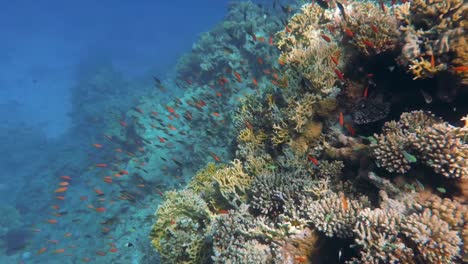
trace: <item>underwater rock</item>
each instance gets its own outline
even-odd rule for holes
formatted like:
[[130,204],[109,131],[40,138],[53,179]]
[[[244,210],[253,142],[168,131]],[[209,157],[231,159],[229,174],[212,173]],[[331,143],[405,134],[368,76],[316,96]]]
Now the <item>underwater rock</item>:
[[372,123],[384,119],[389,114],[390,110],[390,104],[374,99],[361,99],[352,110],[352,116],[354,123],[360,125]]

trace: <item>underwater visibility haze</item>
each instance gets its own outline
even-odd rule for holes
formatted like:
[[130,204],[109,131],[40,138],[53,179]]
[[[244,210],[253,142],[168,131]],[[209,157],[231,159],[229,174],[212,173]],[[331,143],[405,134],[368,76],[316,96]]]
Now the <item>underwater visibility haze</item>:
[[12,264],[105,263],[131,264],[180,263],[468,263],[468,49],[468,4],[461,0],[359,0],[155,1],[35,1],[2,1],[0,14],[0,147],[3,151],[0,161],[0,263]]

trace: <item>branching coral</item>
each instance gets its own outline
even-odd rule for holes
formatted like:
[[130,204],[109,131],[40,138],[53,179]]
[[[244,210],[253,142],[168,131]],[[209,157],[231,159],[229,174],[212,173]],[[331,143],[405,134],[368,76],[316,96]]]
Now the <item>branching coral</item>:
[[341,20],[341,26],[353,33],[351,44],[357,47],[364,55],[374,54],[394,49],[399,35],[397,21],[395,18],[391,9],[386,9],[384,10],[373,2],[365,2],[357,1],[347,6],[348,15],[346,16],[346,20]]
[[418,152],[422,160],[429,166],[433,168],[435,172],[449,178],[468,178],[468,144],[463,141],[468,132],[468,129],[464,128],[459,128],[451,126],[445,123],[435,124],[434,126],[417,129],[416,133],[412,133],[409,138],[413,148]]
[[255,219],[249,214],[247,206],[243,206],[237,211],[230,210],[227,214],[220,215],[215,218],[211,229],[211,233],[213,241],[213,247],[214,253],[212,257],[214,263],[278,263],[282,259],[277,256],[275,258],[275,246],[268,243],[262,243],[257,238],[262,237],[258,222],[261,222],[261,219]]
[[392,209],[388,210],[378,209],[372,210],[368,207],[360,212],[354,232],[356,236],[355,241],[360,248],[359,255],[360,253],[362,263],[415,263],[413,250],[405,245],[401,237],[398,236],[403,216],[397,211]]
[[305,4],[302,8],[300,13],[294,15],[290,20],[285,30],[278,33],[277,36],[279,39],[277,46],[283,51],[279,59],[290,66],[292,71],[287,74],[299,78],[297,79],[306,78],[309,82],[313,91],[329,94],[333,91],[336,80],[338,79],[334,70],[336,66],[332,61],[331,57],[339,59],[341,51],[339,46],[334,41],[327,43],[321,36],[323,24],[333,18],[332,11],[323,9],[317,5],[311,4]]
[[402,53],[400,57],[400,63],[404,65],[410,65],[409,69],[413,74],[415,78],[426,78],[431,77],[441,71],[449,70],[456,74],[460,75],[465,83],[468,81],[468,75],[466,71],[460,71],[454,70],[460,66],[466,66],[468,62],[468,46],[466,43],[468,38],[465,32],[465,25],[468,14],[468,9],[466,3],[461,0],[417,0],[395,7],[395,14],[401,25],[401,29],[404,33],[402,38],[403,44]]
[[353,236],[353,228],[356,223],[358,214],[360,210],[369,205],[369,203],[366,198],[359,200],[350,199],[342,193],[339,195],[332,193],[330,195],[317,201],[314,201],[308,204],[305,212],[306,216],[305,218],[309,220],[311,224],[321,231],[327,236],[331,237],[348,238]]
[[431,213],[431,210],[427,209],[421,214],[413,214],[407,217],[404,223],[402,223],[402,233],[415,244],[423,263],[453,263],[460,255],[460,247],[461,241],[456,231],[452,231],[447,223],[439,218],[438,216]]
[[208,207],[204,200],[202,199],[192,191],[187,190],[181,191],[170,191],[165,194],[165,199],[156,212],[156,221],[152,229],[150,237],[153,245],[159,252],[164,260],[168,263],[200,263],[203,259],[204,253],[201,251],[205,243],[205,234],[207,225],[210,223],[210,212]]
[[377,160],[377,164],[392,172],[406,173],[410,167],[410,164],[419,160],[431,168],[437,173],[441,174],[449,178],[464,178],[468,177],[468,145],[463,139],[468,132],[468,129],[455,127],[436,119],[432,114],[419,111],[414,112],[402,114],[401,118],[399,122],[388,122],[383,129],[384,133],[380,135],[375,135],[377,141],[372,144],[374,154]]

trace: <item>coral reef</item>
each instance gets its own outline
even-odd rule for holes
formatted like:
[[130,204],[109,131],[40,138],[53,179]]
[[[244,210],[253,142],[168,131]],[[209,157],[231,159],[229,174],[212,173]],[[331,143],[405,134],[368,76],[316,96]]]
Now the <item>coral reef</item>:
[[[242,13],[249,17],[262,6],[249,3],[232,4],[227,20],[212,32],[204,35],[178,67],[179,79],[185,80],[184,88],[197,83],[204,88],[193,91],[188,104],[200,109],[190,113],[190,129],[209,128],[214,144],[222,145],[231,142],[226,154],[232,162],[212,156],[217,163],[210,163],[190,180],[185,190],[170,193],[156,214],[157,218],[152,235],[154,245],[165,259],[171,258],[191,262],[202,259],[209,263],[304,263],[316,261],[326,263],[349,261],[353,263],[458,263],[467,258],[467,214],[465,181],[468,177],[468,127],[459,127],[453,117],[452,106],[426,103],[425,108],[443,116],[445,121],[428,111],[419,110],[421,105],[410,101],[401,104],[414,82],[408,72],[395,69],[395,57],[400,55],[398,62],[420,78],[434,77],[446,72],[456,81],[463,77],[459,60],[464,56],[462,49],[442,51],[441,42],[451,33],[450,45],[460,44],[465,38],[460,36],[465,7],[456,0],[447,2],[419,0],[393,6],[369,1],[343,3],[339,1],[320,1],[302,6],[298,13],[287,19],[296,5],[281,5],[282,16],[288,20],[276,22],[285,27],[275,35],[277,39],[269,38],[269,46],[276,45],[281,51],[280,55],[267,49],[265,36],[271,36],[272,24],[262,28],[258,17],[243,21],[236,27],[232,22]],[[203,116],[203,103],[214,104],[227,111],[235,110],[234,116],[224,118],[223,125],[213,123]],[[208,91],[216,88],[216,82],[222,87],[222,99],[215,101]],[[203,150],[196,149],[187,166],[203,159]],[[395,77],[406,86],[402,88],[390,87],[388,78]],[[213,43],[224,50],[203,57]],[[267,66],[261,55],[270,54],[274,61]],[[193,144],[206,146],[208,141],[195,138]],[[183,245],[169,252],[169,242]],[[246,91],[243,97],[237,97],[240,87]],[[395,92],[400,94],[389,100],[387,96]],[[259,70],[259,66],[266,76],[258,77]],[[453,110],[458,117],[463,108]],[[192,215],[191,210],[199,210],[200,214]],[[253,78],[250,85],[245,78]]]
[[395,7],[395,14],[401,25],[403,49],[399,58],[401,64],[407,66],[414,76],[415,79],[424,78],[430,78],[438,74],[443,71],[448,71],[460,77],[465,84],[468,82],[466,70],[458,70],[458,67],[466,67],[468,58],[467,37],[465,32],[466,28],[466,20],[468,13],[467,4],[460,0],[433,0],[429,1],[425,0],[418,0],[409,2]]

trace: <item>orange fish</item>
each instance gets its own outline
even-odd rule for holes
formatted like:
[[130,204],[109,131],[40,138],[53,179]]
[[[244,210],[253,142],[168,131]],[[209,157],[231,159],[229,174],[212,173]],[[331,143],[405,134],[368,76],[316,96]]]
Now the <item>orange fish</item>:
[[127,175],[130,173],[126,170],[120,170],[119,173],[123,175]]
[[43,247],[39,249],[37,253],[39,255],[47,251],[47,248]]
[[340,193],[340,197],[342,204],[344,210],[346,211],[348,208],[348,201],[344,194],[342,193]]
[[100,256],[104,256],[107,254],[105,252],[101,251],[97,251],[96,254]]
[[58,254],[66,252],[65,251],[65,249],[61,248],[62,249],[58,249],[53,252],[56,254]]
[[367,86],[364,91],[363,94],[363,95],[366,99],[368,96],[368,92],[369,86]]
[[174,131],[177,130],[176,127],[172,126],[174,125],[169,124],[168,127],[170,129]]
[[258,63],[262,65],[264,63],[262,58],[258,57],[257,60]]
[[373,44],[374,43],[368,40],[364,40],[362,41],[364,45],[370,48],[375,48],[375,45]]
[[213,153],[210,153],[210,154],[213,158],[214,159],[216,160],[214,161],[220,162],[221,160],[218,156]]
[[65,200],[65,197],[63,196],[56,196],[56,199],[61,200]]
[[59,185],[62,186],[68,186],[69,184],[69,182],[60,182]]
[[52,207],[53,209],[58,210],[59,208],[59,206],[57,205],[53,205]]
[[114,247],[111,247],[109,250],[109,251],[114,253],[119,251],[118,250],[118,249]]
[[104,194],[103,191],[102,191],[98,189],[94,189],[94,191],[95,191],[97,195],[103,195]]
[[435,69],[435,59],[433,54],[431,54],[431,59],[430,64],[431,62],[431,68],[434,69]]
[[57,189],[53,192],[57,193],[61,193],[67,191],[68,187],[62,187]]
[[229,212],[227,211],[229,210],[222,209],[218,210],[218,213],[221,214],[228,214]]
[[330,56],[330,58],[335,65],[338,65],[339,63],[337,58],[333,56]]
[[124,151],[120,148],[116,148],[115,151],[120,153]]
[[84,262],[90,262],[91,259],[86,257],[81,260]]
[[340,112],[339,117],[339,123],[342,128],[344,125],[344,116],[342,112]]
[[92,145],[96,148],[102,148],[102,145],[97,143],[96,143]]
[[175,113],[175,111],[172,107],[168,106],[166,106],[167,110],[171,113]]
[[345,28],[344,31],[345,35],[351,38],[355,37],[354,36],[354,34],[349,28]]
[[350,124],[346,124],[345,126],[347,130],[351,136],[355,136],[356,135],[356,131],[355,130]]
[[48,219],[47,222],[51,224],[56,224],[58,221],[55,219]]
[[265,38],[263,37],[258,37],[258,39],[257,37],[258,41],[263,42],[265,42]]
[[374,33],[378,33],[379,32],[377,27],[373,24],[371,24],[371,28]]
[[281,59],[278,59],[278,64],[282,66],[285,65],[285,61]]
[[305,263],[307,260],[308,259],[304,256],[297,256],[293,259],[299,263]]
[[336,69],[333,69],[335,73],[339,79],[339,80],[344,81],[344,74],[339,70],[335,68]]
[[273,42],[273,38],[270,34],[269,39],[269,45],[273,45],[274,43]]
[[222,95],[219,91],[218,93],[217,91],[216,96],[221,97]]
[[318,165],[319,163],[319,161],[315,158],[309,155],[307,155],[308,160],[312,162],[314,165]]
[[160,142],[160,143],[164,143],[165,141],[165,139],[161,137],[158,137],[158,138]]
[[64,237],[68,237],[72,236],[72,233],[66,233],[65,232]]
[[129,125],[127,123],[121,120],[120,122],[119,120],[119,122],[122,127],[126,127]]
[[464,72],[468,71],[468,66],[456,66],[458,67],[453,67],[453,70],[456,72]]
[[217,117],[219,117],[221,115],[217,112],[213,112],[213,115]]
[[234,74],[236,78],[239,83],[242,83],[241,75],[237,72],[234,72]]
[[69,176],[59,176],[62,178],[66,180],[71,180],[71,177]]
[[88,199],[88,197],[86,196],[81,196],[80,199],[82,201],[84,201]]
[[323,38],[321,39],[323,39],[327,42],[331,42],[331,38],[328,36],[324,34],[319,35]]
[[386,8],[384,3],[382,0],[380,1],[379,2],[380,6],[383,12],[385,13],[386,12]]
[[252,78],[252,81],[255,86],[258,86],[258,81],[254,78]]
[[98,163],[100,164],[96,164],[95,166],[100,168],[104,168],[107,167],[107,164],[103,163]]
[[96,212],[102,212],[106,211],[106,208],[102,207],[97,207],[99,208],[95,208]]

